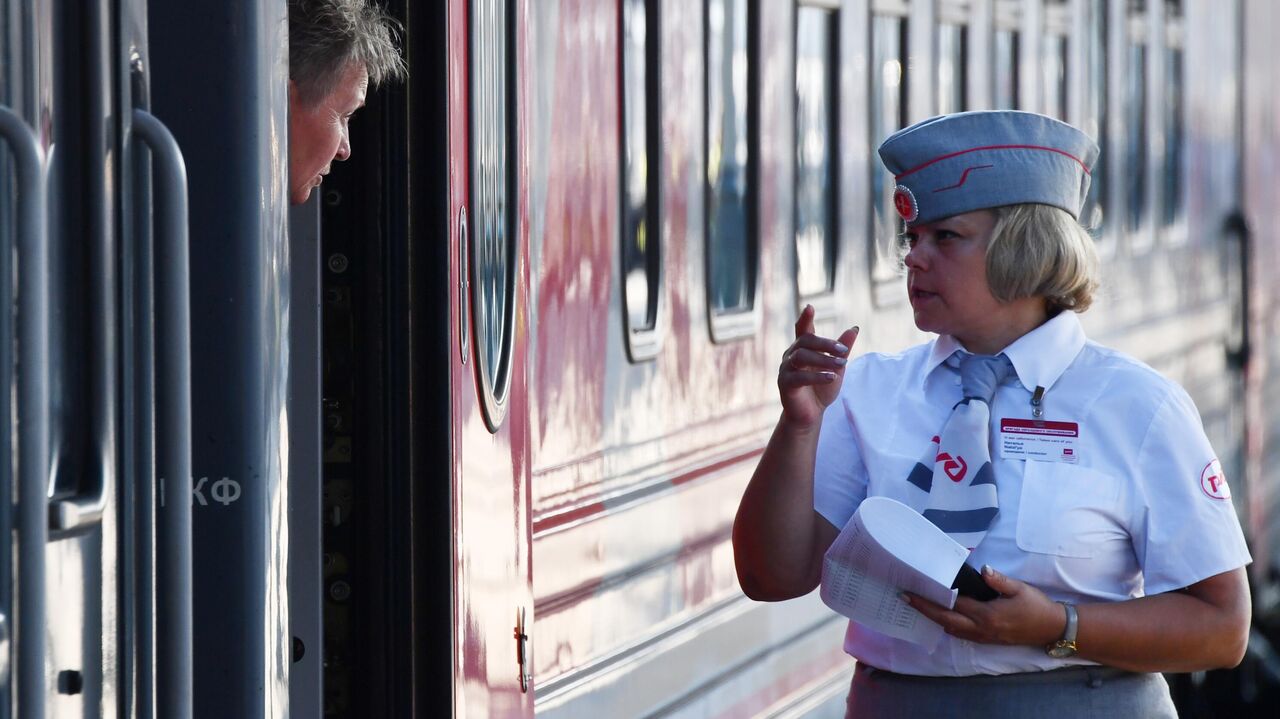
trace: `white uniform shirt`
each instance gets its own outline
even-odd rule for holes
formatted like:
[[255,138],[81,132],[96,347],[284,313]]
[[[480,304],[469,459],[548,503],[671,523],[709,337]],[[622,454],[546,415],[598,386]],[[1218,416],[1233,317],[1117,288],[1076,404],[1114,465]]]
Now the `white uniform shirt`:
[[[984,564],[1035,586],[1054,599],[1082,603],[1116,601],[1174,590],[1247,564],[1250,557],[1220,469],[1193,403],[1182,388],[1135,359],[1086,340],[1076,314],[1066,310],[1004,349],[1018,374],[1000,386],[992,402],[992,458],[1001,507],[985,538],[968,561],[977,568]],[[961,397],[958,361],[964,350],[953,337],[945,335],[896,355],[865,354],[849,364],[840,395],[825,414],[819,440],[815,473],[815,509],[838,528],[843,527],[865,496],[888,496],[912,504],[908,475]],[[978,644],[946,636],[933,653],[850,622],[844,650],[866,664],[898,673],[941,676],[1027,672],[1089,662],[1082,659],[1054,660],[1039,647]],[[1002,458],[1000,435],[1001,419],[1032,419],[1031,397],[1037,385],[1045,388],[1042,420],[1079,423],[1074,463]]]

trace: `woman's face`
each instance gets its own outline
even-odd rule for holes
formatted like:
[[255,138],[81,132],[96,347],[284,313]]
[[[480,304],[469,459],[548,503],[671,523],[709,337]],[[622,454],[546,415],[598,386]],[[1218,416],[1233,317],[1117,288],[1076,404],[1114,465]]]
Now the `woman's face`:
[[308,104],[302,101],[294,84],[290,82],[289,194],[292,205],[306,202],[312,190],[320,185],[333,160],[345,161],[351,153],[348,131],[348,121],[352,114],[364,104],[369,76],[363,65],[357,63],[349,66],[332,92],[314,104]]
[[996,223],[996,214],[989,210],[977,210],[909,228],[905,237],[909,250],[905,259],[909,296],[917,327],[922,330],[956,336],[971,352],[996,353],[1008,343],[1002,344],[1012,328],[1024,324],[1021,303],[1001,303],[991,294],[986,275],[986,250]]

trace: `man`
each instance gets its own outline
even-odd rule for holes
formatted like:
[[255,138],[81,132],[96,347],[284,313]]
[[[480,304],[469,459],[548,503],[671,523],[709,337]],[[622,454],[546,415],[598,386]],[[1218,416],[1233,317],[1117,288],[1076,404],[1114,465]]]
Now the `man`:
[[395,42],[397,25],[382,9],[363,0],[289,0],[290,79],[289,84],[289,199],[292,204],[303,204],[328,173],[333,160],[345,161],[351,154],[348,126],[349,119],[364,103],[368,84],[404,77],[406,67]]

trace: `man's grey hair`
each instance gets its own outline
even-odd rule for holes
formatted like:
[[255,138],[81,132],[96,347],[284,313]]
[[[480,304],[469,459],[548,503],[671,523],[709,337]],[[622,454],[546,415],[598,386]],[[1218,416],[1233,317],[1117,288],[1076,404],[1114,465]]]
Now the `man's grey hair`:
[[332,93],[352,62],[364,65],[372,85],[376,86],[386,79],[397,79],[405,76],[406,66],[397,46],[400,25],[380,7],[367,0],[288,0],[290,77],[297,89],[303,103],[313,105]]

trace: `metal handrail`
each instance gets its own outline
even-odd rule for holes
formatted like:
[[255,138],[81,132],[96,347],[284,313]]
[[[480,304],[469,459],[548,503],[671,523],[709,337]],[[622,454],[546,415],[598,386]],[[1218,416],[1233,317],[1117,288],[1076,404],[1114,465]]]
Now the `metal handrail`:
[[[107,476],[110,468],[104,466],[86,475],[90,483],[88,487],[84,487],[73,496],[50,499],[48,511],[49,530],[52,534],[52,538],[55,542],[67,532],[80,531],[100,524],[105,511],[109,484]],[[58,179],[56,175],[61,169],[57,145],[51,145],[45,159],[46,165],[49,169],[46,179],[46,186],[57,186]]]
[[156,510],[156,671],[157,717],[191,718],[193,689],[192,485],[191,355],[187,176],[182,152],[172,134],[158,119],[143,110],[133,110],[133,133],[152,150],[156,196],[155,231],[157,384],[156,425],[158,433],[156,475],[165,479],[167,500]]
[[14,156],[19,201],[17,215],[17,252],[19,267],[18,320],[19,366],[18,409],[18,567],[18,604],[16,620],[18,714],[24,719],[44,719],[47,688],[44,639],[46,620],[45,546],[47,541],[49,458],[49,324],[46,166],[38,139],[25,122],[8,108],[0,107],[0,134],[6,138]]

